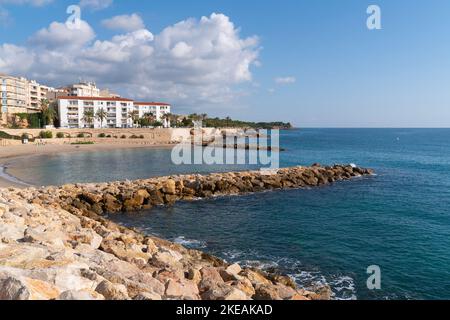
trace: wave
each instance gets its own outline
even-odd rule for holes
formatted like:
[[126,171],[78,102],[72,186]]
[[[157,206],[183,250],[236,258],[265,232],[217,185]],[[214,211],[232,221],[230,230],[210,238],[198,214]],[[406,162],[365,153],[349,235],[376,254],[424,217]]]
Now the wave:
[[255,250],[240,251],[238,250],[230,250],[222,253],[222,255],[227,262],[238,263],[244,267],[251,267],[260,269],[267,272],[280,272],[289,276],[295,281],[300,288],[307,290],[313,290],[319,287],[325,286],[329,286],[333,293],[332,298],[336,300],[357,300],[357,295],[356,288],[354,279],[350,275],[334,274],[325,274],[318,270],[309,270],[299,260],[283,257],[275,257],[259,253]]
[[182,245],[188,248],[197,249],[203,249],[207,247],[207,243],[203,241],[188,239],[187,240],[184,236],[180,236],[169,240],[171,241],[178,244]]

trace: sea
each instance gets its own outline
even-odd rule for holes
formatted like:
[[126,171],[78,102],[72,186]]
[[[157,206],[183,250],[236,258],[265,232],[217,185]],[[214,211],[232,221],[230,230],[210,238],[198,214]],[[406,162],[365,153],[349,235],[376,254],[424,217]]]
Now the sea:
[[[110,218],[123,225],[137,228],[148,234],[174,241],[190,248],[199,249],[227,260],[289,275],[302,287],[309,289],[328,284],[333,292],[333,298],[346,300],[357,299],[450,299],[450,129],[297,129],[280,132],[280,145],[285,149],[280,156],[280,165],[284,167],[317,163],[327,165],[351,163],[374,169],[376,175],[316,188],[276,191],[178,203],[171,207],[158,207],[144,212],[111,216]],[[134,179],[183,173],[201,173],[258,169],[258,166],[228,165],[174,165],[171,160],[171,149],[122,149],[121,150],[47,155],[11,160],[6,169],[7,173],[25,182],[36,185],[55,185],[78,182],[98,182]],[[367,269],[372,266],[379,267],[380,289],[374,289],[367,283],[371,274]]]

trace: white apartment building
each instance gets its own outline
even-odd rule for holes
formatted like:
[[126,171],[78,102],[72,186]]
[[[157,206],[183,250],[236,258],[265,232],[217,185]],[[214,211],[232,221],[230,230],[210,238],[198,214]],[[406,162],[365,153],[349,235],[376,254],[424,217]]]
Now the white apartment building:
[[[61,128],[87,128],[91,125],[85,121],[85,111],[91,111],[91,114],[94,114],[94,120],[92,124],[94,128],[129,128],[133,127],[133,120],[131,116],[133,112],[138,111],[139,118],[143,118],[146,114],[152,113],[157,121],[163,122],[165,127],[169,127],[171,123],[163,118],[164,114],[170,113],[171,108],[170,104],[150,102],[135,102],[132,100],[123,98],[99,97],[81,97],[68,96],[64,97],[58,97],[58,109]],[[103,123],[95,116],[101,108],[106,112],[107,116]]]
[[0,124],[6,124],[8,116],[13,114],[20,113],[27,113],[28,80],[24,78],[18,78],[3,74],[0,74],[0,102],[1,106],[0,111]]
[[83,81],[76,84],[73,84],[67,87],[68,93],[69,96],[88,97],[100,97],[100,89],[95,86],[97,85],[93,82],[83,82]]
[[[134,105],[133,100],[121,98],[93,97],[68,96],[66,97],[58,97],[58,109],[60,121],[60,127],[65,128],[88,128],[93,126],[95,128],[129,128],[133,126],[133,121],[130,116],[131,112],[134,111]],[[107,116],[102,123],[96,116],[99,110],[105,110]],[[87,111],[94,115],[93,122],[89,125],[85,116]]]
[[39,112],[41,109],[41,101],[44,99],[48,99],[48,97],[49,93],[55,91],[55,89],[47,86],[42,85],[33,80],[28,82],[28,88],[27,105],[30,113],[31,112]]
[[0,120],[0,124],[6,124],[8,117],[19,113],[35,113],[41,111],[41,101],[48,98],[49,93],[53,92],[55,90],[50,87],[42,85],[33,80],[29,80],[22,77],[16,77],[3,74],[0,74],[0,101],[1,107],[0,111],[1,115]]
[[170,114],[171,112],[171,105],[165,103],[155,102],[135,102],[134,104],[135,108],[139,113],[139,117],[141,118],[145,116],[147,114],[152,114],[155,116],[156,120],[163,123],[165,128],[166,127],[170,127],[170,122],[168,119],[164,119],[164,115],[166,114]]

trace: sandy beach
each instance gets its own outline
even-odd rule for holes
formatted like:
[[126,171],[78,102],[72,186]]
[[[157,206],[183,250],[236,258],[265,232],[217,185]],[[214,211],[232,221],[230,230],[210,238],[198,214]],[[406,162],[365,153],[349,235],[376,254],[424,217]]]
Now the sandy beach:
[[62,153],[87,152],[92,151],[105,151],[121,149],[128,149],[141,148],[154,149],[171,148],[173,145],[165,144],[156,144],[154,145],[121,141],[121,143],[113,142],[103,142],[92,145],[81,145],[59,144],[37,145],[19,145],[0,147],[0,167],[2,167],[0,171],[0,188],[6,188],[10,187],[19,188],[25,188],[29,186],[14,180],[14,177],[10,177],[3,171],[3,167],[18,158],[29,157],[46,154],[46,155]]

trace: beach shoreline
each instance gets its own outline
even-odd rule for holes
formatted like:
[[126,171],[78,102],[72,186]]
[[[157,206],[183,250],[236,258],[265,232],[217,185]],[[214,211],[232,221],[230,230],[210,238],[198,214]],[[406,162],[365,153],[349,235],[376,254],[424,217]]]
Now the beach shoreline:
[[92,152],[117,150],[122,149],[165,149],[172,148],[173,144],[156,144],[152,145],[144,144],[139,144],[131,142],[122,143],[118,144],[117,142],[103,142],[90,145],[51,144],[43,145],[37,145],[33,144],[27,145],[16,145],[1,147],[0,150],[0,188],[8,188],[12,187],[17,188],[25,188],[34,186],[26,182],[21,182],[19,179],[8,173],[8,167],[14,160],[29,157],[33,157],[43,155],[51,155],[63,153]]

